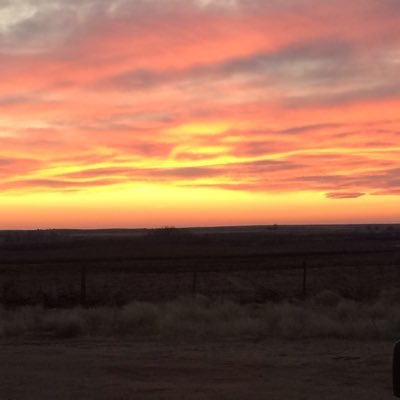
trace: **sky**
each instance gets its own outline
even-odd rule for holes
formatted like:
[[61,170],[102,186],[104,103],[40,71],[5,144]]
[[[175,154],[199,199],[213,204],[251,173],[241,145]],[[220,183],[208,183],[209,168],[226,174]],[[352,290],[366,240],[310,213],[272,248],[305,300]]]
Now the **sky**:
[[400,223],[400,0],[0,0],[0,229],[143,227],[278,224]]

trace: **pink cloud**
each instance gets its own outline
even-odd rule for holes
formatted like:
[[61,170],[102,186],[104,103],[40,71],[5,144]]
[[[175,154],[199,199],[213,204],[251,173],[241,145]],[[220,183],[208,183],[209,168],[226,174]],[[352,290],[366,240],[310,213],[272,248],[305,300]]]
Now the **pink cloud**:
[[[0,161],[0,175],[4,189],[83,190],[86,186],[136,182],[161,182],[179,186],[196,185],[260,192],[325,191],[328,198],[355,197],[364,193],[397,193],[398,187],[400,121],[398,117],[400,102],[399,54],[400,44],[400,17],[398,4],[390,0],[375,1],[369,0],[318,2],[309,0],[276,2],[240,0],[234,7],[223,1],[214,1],[205,6],[196,1],[157,1],[109,2],[86,0],[73,9],[65,1],[56,0],[52,7],[45,6],[28,20],[22,19],[5,31],[0,31],[0,61],[2,76],[0,92]],[[207,125],[216,121],[228,122],[229,127],[221,132],[198,135],[175,136],[167,133],[170,129],[192,123]],[[81,169],[75,172],[55,173],[61,167]]]

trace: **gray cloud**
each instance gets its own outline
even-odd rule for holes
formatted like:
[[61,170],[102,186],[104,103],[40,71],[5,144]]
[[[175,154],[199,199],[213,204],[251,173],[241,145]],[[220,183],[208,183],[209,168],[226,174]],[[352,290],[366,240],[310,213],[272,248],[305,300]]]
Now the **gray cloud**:
[[328,192],[330,193],[326,193],[326,197],[330,199],[350,199],[357,198],[361,197],[365,195],[365,193],[353,192]]
[[388,60],[380,62],[379,68],[374,68],[376,57],[382,57],[381,50],[373,50],[367,55],[359,52],[355,46],[346,41],[327,37],[321,37],[308,42],[299,42],[273,52],[268,52],[211,64],[199,65],[185,69],[174,69],[159,71],[148,69],[136,69],[105,78],[94,85],[95,89],[136,90],[146,90],[165,85],[172,85],[185,91],[189,83],[194,91],[196,86],[213,85],[240,77],[248,82],[247,92],[257,91],[258,97],[263,95],[260,90],[264,89],[266,96],[272,90],[283,94],[280,100],[285,105],[289,106],[342,104],[358,100],[381,99],[400,96],[400,78],[397,73],[399,65]]
[[7,13],[3,21],[9,22],[4,31],[0,30],[0,53],[18,54],[19,53],[34,53],[48,50],[49,48],[53,48],[66,40],[74,31],[78,23],[78,17],[72,8],[56,2],[52,6],[50,2],[38,2],[42,4],[26,1],[17,1],[15,5],[0,9],[0,13]]
[[3,166],[7,166],[13,163],[13,160],[11,159],[4,158],[0,158],[0,168],[5,167]]
[[[320,9],[321,5],[314,0],[183,0],[170,0],[166,1],[154,0],[81,0],[77,1],[65,0],[1,0],[0,5],[0,49],[6,47],[8,51],[19,52],[39,50],[50,44],[60,44],[70,36],[87,33],[92,29],[102,29],[110,23],[116,22],[142,25],[147,24],[152,20],[172,18],[179,22],[181,16],[196,14],[200,20],[205,15],[223,14],[228,15],[263,15],[275,20],[284,14],[312,15],[315,8]],[[382,0],[378,2],[371,0],[355,0],[351,1],[337,0],[334,6],[323,4],[326,13],[330,13],[334,10],[339,11],[343,14],[358,11],[367,11],[370,15],[382,18],[396,15],[399,9],[398,0]]]
[[19,93],[11,95],[4,96],[0,96],[0,108],[5,108],[23,105],[38,103],[48,103],[50,102],[44,98],[42,91],[34,91],[30,92],[24,93]]
[[0,189],[5,190],[20,190],[26,191],[26,189],[40,190],[49,191],[47,190],[62,191],[75,191],[83,189],[81,188],[94,187],[102,187],[120,183],[116,180],[101,180],[79,181],[74,181],[51,179],[25,179],[23,180],[17,180],[0,184]]
[[[398,44],[382,44],[376,48],[371,44],[369,51],[359,50],[356,40],[341,38],[336,28],[332,27],[331,32],[295,43],[274,51],[250,55],[212,64],[199,65],[185,69],[174,69],[159,71],[149,68],[140,68],[118,72],[112,76],[104,77],[93,85],[94,89],[135,90],[139,91],[156,89],[163,85],[171,85],[187,94],[189,85],[192,93],[197,93],[205,86],[211,90],[220,83],[234,83],[240,78],[247,96],[257,98],[279,96],[282,104],[291,107],[315,105],[333,105],[368,99],[400,97],[400,78],[398,74],[399,65],[387,56]],[[311,15],[315,1],[309,0],[244,1],[216,0],[212,1],[190,0],[127,0],[121,1],[83,0],[77,5],[65,0],[17,0],[13,2],[2,2],[4,10],[14,9],[14,22],[10,22],[6,29],[0,30],[0,52],[7,53],[51,51],[47,56],[53,59],[93,66],[95,59],[109,63],[113,56],[99,52],[92,54],[85,46],[95,38],[101,40],[102,32],[114,32],[118,25],[126,35],[149,33],[144,28],[151,28],[151,23],[157,22],[157,28],[166,32],[166,38],[171,33],[172,51],[179,51],[179,43],[191,44],[192,39],[205,34],[185,23],[185,16],[191,16],[193,20],[201,22],[203,18],[214,13],[228,15],[234,10],[244,15],[256,13],[272,19],[275,14],[299,11]],[[394,0],[382,0],[378,5],[371,0],[356,0],[352,2],[339,1],[334,7],[329,5],[319,6],[327,12],[332,9],[366,9],[372,16],[375,11],[383,16],[392,14],[399,8]],[[13,21],[12,14],[8,11],[8,21]],[[124,57],[132,57],[138,50],[132,49],[133,53]],[[268,28],[259,27],[260,33],[263,28],[268,35]],[[393,38],[397,36],[388,28]],[[18,10],[22,16],[17,19]],[[25,14],[21,10],[31,10]],[[194,30],[190,35],[188,29]]]

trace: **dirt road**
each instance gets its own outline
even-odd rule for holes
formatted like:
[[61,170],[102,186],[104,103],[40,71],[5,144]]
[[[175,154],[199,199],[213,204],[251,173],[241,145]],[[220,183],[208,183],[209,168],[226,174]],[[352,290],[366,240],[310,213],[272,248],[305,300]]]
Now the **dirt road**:
[[67,400],[104,400],[179,399],[198,400],[233,400],[237,399],[252,400],[319,400],[344,399],[359,400],[392,399],[390,370],[392,344],[390,343],[311,339],[295,341],[271,339],[258,342],[248,339],[243,341],[213,342],[194,341],[184,343],[162,342],[155,340],[144,341],[106,339],[102,340],[89,339],[56,342],[43,340],[10,342],[4,341],[0,343],[0,399],[5,400]]

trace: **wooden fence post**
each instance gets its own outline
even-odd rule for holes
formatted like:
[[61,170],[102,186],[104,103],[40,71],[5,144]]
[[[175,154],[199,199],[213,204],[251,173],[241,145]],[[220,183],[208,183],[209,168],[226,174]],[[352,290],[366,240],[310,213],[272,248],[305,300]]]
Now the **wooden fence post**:
[[86,291],[87,285],[86,287],[87,279],[87,268],[85,265],[81,267],[81,277],[80,296],[80,305],[83,307],[87,307],[87,289]]
[[192,289],[192,297],[195,297],[196,293],[197,285],[197,271],[195,271],[193,272]]
[[303,285],[302,289],[303,298],[306,298],[307,296],[307,264],[305,260],[303,263]]

